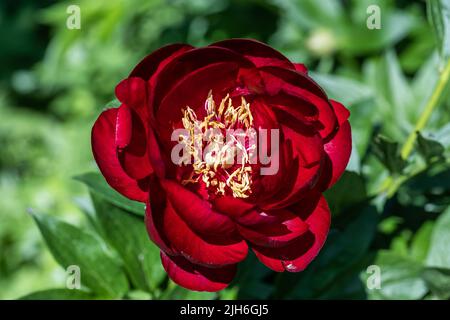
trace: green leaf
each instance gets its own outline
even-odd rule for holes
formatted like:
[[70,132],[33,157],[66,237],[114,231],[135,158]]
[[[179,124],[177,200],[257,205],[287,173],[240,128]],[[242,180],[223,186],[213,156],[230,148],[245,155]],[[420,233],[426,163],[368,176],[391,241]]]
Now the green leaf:
[[119,207],[135,214],[142,216],[145,214],[145,207],[143,203],[137,202],[126,198],[117,192],[108,185],[102,175],[97,173],[87,173],[82,175],[76,176],[75,179],[80,181],[86,184],[91,190],[95,192],[106,200]]
[[[358,21],[352,21],[348,19],[344,29],[341,33],[340,44],[344,50],[353,55],[358,55],[365,54],[390,47],[402,39],[406,37],[417,21],[412,15],[404,11],[397,10],[393,10],[383,5],[383,1],[372,1],[362,2],[358,1],[358,6],[354,5],[353,8],[352,17],[360,15]],[[381,10],[381,29],[377,29],[371,30],[366,27],[366,21],[367,17],[366,10],[369,5],[379,5]],[[357,25],[363,27],[354,27]]]
[[393,174],[401,174],[406,165],[406,161],[402,159],[400,155],[399,146],[398,142],[391,141],[389,138],[379,135],[375,137],[372,150],[374,154],[383,165]]
[[389,93],[388,98],[392,106],[396,112],[396,119],[400,121],[405,118],[409,118],[409,111],[413,109],[414,115],[417,113],[416,108],[412,108],[414,105],[413,93],[408,81],[400,66],[396,53],[392,51],[388,51],[385,56],[385,66],[387,74],[387,79],[389,87]]
[[450,269],[450,251],[449,247],[450,241],[450,207],[448,207],[441,215],[436,222],[433,232],[431,241],[430,248],[427,258],[427,266],[441,268]]
[[110,101],[105,105],[105,108],[115,108],[120,107],[121,103],[118,99],[114,99]]
[[72,289],[49,289],[45,290],[34,292],[20,298],[20,300],[90,300],[95,297],[90,293],[82,290]]
[[310,76],[322,86],[325,90],[330,98],[334,99],[342,103],[347,106],[353,105],[373,98],[374,94],[373,90],[368,86],[355,80],[339,76],[334,75],[322,74],[310,72]]
[[142,217],[138,217],[109,203],[95,193],[91,193],[95,209],[95,214],[101,228],[106,239],[116,250],[120,255],[124,261],[125,267],[135,287],[145,291],[151,291],[157,288],[166,275],[161,265],[159,249],[152,243],[146,231],[146,228]]
[[423,271],[422,276],[430,290],[438,297],[441,299],[449,300],[450,296],[450,269],[431,268],[427,268]]
[[445,61],[450,57],[450,2],[447,0],[427,0],[427,11],[429,19],[434,30],[435,37],[436,37],[439,50],[442,60]]
[[410,249],[410,256],[414,259],[421,262],[425,262],[430,246],[431,238],[434,225],[434,221],[426,221],[420,228],[413,237]]
[[425,138],[419,131],[417,134],[418,151],[422,156],[429,164],[441,160],[445,160],[444,155],[445,148],[437,141],[429,138]]
[[354,172],[349,171],[345,171],[341,178],[339,180],[333,187],[328,190],[324,194],[326,198],[331,211],[333,215],[338,215],[343,212],[343,210],[359,203],[363,202],[367,197],[364,181],[360,175]]
[[[427,287],[421,277],[423,267],[421,263],[395,253],[382,250],[378,252],[377,260],[373,263],[380,268],[381,282],[381,288],[366,289],[368,295],[370,299],[399,299],[403,300],[416,299],[421,299],[427,292]],[[376,276],[374,274],[367,276]]]
[[50,251],[55,259],[63,268],[67,268],[72,265],[77,265],[80,269],[81,283],[86,286],[99,295],[109,298],[119,298],[123,296],[128,289],[128,283],[125,275],[121,268],[119,262],[112,258],[104,242],[96,235],[80,229],[72,225],[61,221],[51,216],[31,213],[36,222],[45,240]]
[[215,292],[206,292],[192,291],[176,285],[173,281],[169,280],[169,284],[167,289],[164,292],[159,298],[162,300],[214,300],[219,295]]

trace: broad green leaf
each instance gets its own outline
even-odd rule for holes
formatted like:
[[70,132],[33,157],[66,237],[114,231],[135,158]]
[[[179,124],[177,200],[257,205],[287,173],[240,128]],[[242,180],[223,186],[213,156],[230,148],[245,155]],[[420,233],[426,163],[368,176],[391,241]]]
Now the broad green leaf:
[[448,207],[441,215],[436,222],[433,232],[431,240],[430,249],[427,258],[427,266],[441,268],[450,269],[450,207]]
[[450,296],[450,269],[431,268],[427,268],[423,271],[422,276],[430,290],[438,297],[441,299],[449,300]]
[[450,58],[450,1],[446,0],[427,0],[427,10],[429,19],[433,27],[435,36],[437,40],[439,51],[442,58],[445,61]]
[[375,50],[381,50],[399,41],[406,36],[414,24],[415,20],[410,16],[402,12],[397,11],[387,15],[382,12],[381,25],[381,29],[370,30],[366,27],[365,22],[361,23],[362,27],[357,27],[353,24],[348,24],[342,34],[341,45],[345,50],[352,54],[366,54]]
[[143,217],[138,217],[109,203],[95,193],[91,193],[95,209],[95,214],[102,232],[106,239],[116,250],[120,255],[124,261],[125,267],[135,287],[145,291],[151,291],[157,288],[166,275],[161,265],[159,249],[151,241],[147,233]]
[[446,149],[449,149],[450,147],[450,123],[448,123],[448,124],[444,126],[437,131],[435,135],[436,136],[436,140],[440,142]]
[[412,130],[413,124],[416,122],[418,114],[418,101],[414,96],[408,80],[401,68],[396,55],[394,51],[388,51],[385,55],[379,58],[370,59],[364,63],[364,76],[365,80],[373,89],[375,93],[375,103],[376,109],[371,107],[378,112],[372,113],[372,124],[374,120],[381,121],[384,133],[397,139],[404,138],[404,131],[408,132]]
[[423,268],[422,264],[416,261],[392,252],[380,250],[374,264],[380,268],[381,282],[379,289],[375,288],[371,289],[367,288],[366,291],[370,299],[398,299],[402,300],[417,299],[423,298],[427,292],[427,288],[424,281],[422,280],[421,275]]
[[20,298],[20,300],[90,300],[95,297],[90,293],[82,290],[74,289],[49,289],[45,290],[34,292]]
[[128,291],[128,283],[125,275],[121,268],[120,263],[113,258],[107,248],[104,242],[97,236],[51,216],[32,213],[33,218],[34,218],[49,249],[55,259],[63,268],[67,268],[72,265],[77,265],[80,269],[81,277],[81,283],[89,288],[97,294],[109,298],[120,298]]
[[383,165],[393,174],[400,174],[406,166],[406,161],[402,159],[400,155],[399,146],[398,142],[391,141],[389,138],[379,135],[375,137],[373,145],[372,144],[374,154]]
[[310,72],[310,76],[316,81],[324,88],[327,93],[329,97],[342,103],[347,106],[353,105],[373,98],[374,94],[373,90],[368,86],[355,80],[339,76],[334,75],[322,74]]
[[425,138],[419,131],[417,134],[417,138],[418,150],[421,155],[428,163],[432,163],[440,160],[444,160],[444,147],[437,141],[429,138]]
[[87,173],[82,175],[76,176],[75,179],[80,181],[86,184],[91,190],[95,192],[109,202],[121,208],[141,216],[145,215],[145,207],[142,203],[127,199],[109,186],[102,175],[97,173]]
[[409,230],[402,230],[399,235],[394,238],[391,243],[390,247],[390,251],[400,256],[408,257],[409,253],[409,243],[412,237],[412,232]]
[[420,69],[416,73],[412,81],[411,86],[416,102],[417,107],[422,110],[430,98],[433,93],[435,87],[439,77],[438,67],[439,65],[439,59],[438,55],[436,51],[434,51],[429,58],[422,62]]
[[418,261],[425,262],[429,250],[432,233],[434,225],[434,221],[426,221],[415,234],[412,240],[410,248],[410,256],[414,259]]
[[[396,112],[398,122],[399,120],[407,118],[411,109],[414,105],[413,94],[408,81],[402,70],[400,65],[396,54],[392,51],[388,51],[385,56],[385,67],[387,71],[389,88],[389,94],[388,98],[391,103],[391,105],[397,113]],[[416,113],[416,109],[412,111]]]

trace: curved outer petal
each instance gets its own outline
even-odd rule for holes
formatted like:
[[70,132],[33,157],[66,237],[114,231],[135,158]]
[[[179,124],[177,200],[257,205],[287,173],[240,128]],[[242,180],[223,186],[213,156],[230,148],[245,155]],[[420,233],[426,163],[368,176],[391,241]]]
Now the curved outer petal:
[[308,69],[307,68],[304,64],[300,63],[294,63],[294,64],[296,71],[298,71],[306,74],[308,73]]
[[244,56],[251,61],[258,67],[269,66],[274,66],[291,69],[296,69],[293,63],[283,55],[269,46],[261,42],[251,39],[230,39],[217,42],[210,45],[229,49],[235,51],[235,52]]
[[135,109],[137,111],[143,110],[147,105],[148,86],[146,81],[136,77],[131,77],[123,80],[116,86],[115,90],[115,94],[117,98],[121,103],[125,104],[131,108]]
[[115,91],[117,98],[122,102],[117,115],[116,138],[116,142],[118,149],[119,160],[125,172],[136,181],[145,178],[154,171],[150,163],[147,133],[147,122],[145,121],[147,113],[147,105],[148,87],[146,82],[139,78],[133,77],[122,80],[117,86]]
[[[195,48],[176,57],[161,69],[155,78],[154,89],[155,94],[152,98],[152,103],[157,109],[168,93],[182,81],[190,75],[197,72],[198,70],[207,68],[209,66],[221,63],[233,64],[242,68],[254,68],[253,64],[242,56],[226,48],[214,47]],[[211,71],[208,78],[209,82],[220,81],[220,76]],[[196,93],[196,86],[192,84],[192,93]],[[202,104],[207,96],[202,97]],[[180,107],[185,107],[185,105]]]
[[195,48],[189,45],[179,43],[177,44],[173,44],[162,47],[145,57],[133,70],[130,74],[130,77],[139,77],[145,80],[149,80],[153,76],[159,72],[163,67],[175,58],[185,52]]
[[349,111],[341,104],[335,101],[331,100],[333,106],[337,116],[340,126],[334,137],[324,145],[324,149],[327,155],[325,168],[318,185],[321,190],[326,190],[336,183],[344,172],[349,161],[351,153],[352,145],[351,127],[349,121],[347,120],[349,116]]
[[169,201],[176,212],[186,223],[191,229],[200,234],[215,238],[232,237],[236,235],[236,228],[234,223],[227,216],[217,212],[212,209],[212,205],[184,187],[177,183],[167,180],[163,180],[161,183],[166,192],[168,201]]
[[146,228],[151,240],[162,250],[169,254],[174,255],[179,254],[173,248],[163,231],[163,217],[166,206],[165,192],[160,185],[157,179],[153,175],[150,180],[150,188],[152,191],[146,204],[145,219]]
[[[308,231],[308,225],[297,216],[286,210],[275,210],[277,211],[265,212],[253,212],[253,215],[258,215],[261,217],[255,217],[255,220],[259,220],[259,223],[252,225],[242,225],[238,224],[238,229],[240,233],[245,239],[258,246],[274,248],[288,245],[300,236]],[[265,224],[264,220],[267,220]]]
[[161,259],[164,269],[172,280],[179,285],[191,290],[213,292],[221,290],[227,287],[234,277],[236,273],[237,269],[235,264],[217,268],[209,268],[197,265],[192,263],[180,256],[170,256],[161,251]]
[[186,258],[193,263],[208,266],[222,266],[236,263],[242,261],[246,257],[248,249],[247,244],[242,240],[237,240],[234,238],[223,238],[218,241],[214,241],[201,236],[193,231],[183,219],[182,220],[169,202],[167,202],[163,217],[163,232],[174,249],[182,254]]
[[269,203],[264,205],[264,209],[273,208],[281,208],[286,207],[298,201],[314,188],[320,176],[322,160],[324,155],[323,149],[322,140],[318,134],[314,135],[300,133],[286,126],[283,126],[283,132],[286,140],[292,148],[292,154],[288,164],[284,164],[287,175],[280,190]]
[[267,93],[271,96],[273,96],[284,93],[302,100],[314,106],[318,109],[318,120],[321,125],[318,129],[323,139],[327,139],[337,130],[338,122],[332,106],[323,90],[314,80],[304,73],[293,70],[274,67],[264,67],[260,69],[260,73],[263,79]]
[[[325,242],[330,226],[330,212],[325,199],[322,195],[320,199],[312,213],[307,217],[301,217],[309,227],[309,231],[301,235],[292,243],[284,247],[278,248],[270,248],[252,245],[253,250],[260,261],[273,270],[279,272],[287,271],[292,272],[298,272],[304,270],[307,266],[317,255]],[[299,204],[290,208],[293,212],[302,210],[300,202]]]
[[245,201],[240,198],[235,198],[231,196],[227,195],[225,196],[216,198],[211,200],[214,209],[227,215],[234,219],[239,217],[249,211],[255,208],[255,205],[251,203]]
[[148,195],[148,187],[145,181],[132,179],[123,169],[119,161],[117,154],[117,148],[116,141],[120,141],[121,139],[116,140],[117,117],[118,109],[108,109],[103,112],[96,121],[93,127],[91,134],[92,151],[99,168],[106,180],[113,188],[126,197],[136,201],[146,202]]

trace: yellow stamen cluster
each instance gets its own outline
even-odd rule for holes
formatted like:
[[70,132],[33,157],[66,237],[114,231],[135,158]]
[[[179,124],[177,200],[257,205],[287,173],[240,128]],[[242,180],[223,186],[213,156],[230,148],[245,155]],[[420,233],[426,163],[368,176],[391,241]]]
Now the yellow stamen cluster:
[[[228,94],[217,107],[211,92],[205,102],[206,115],[202,121],[198,120],[195,112],[188,105],[183,112],[182,124],[187,131],[189,136],[179,136],[179,141],[184,144],[189,158],[193,158],[193,170],[190,177],[181,183],[185,184],[198,182],[200,178],[208,188],[213,188],[218,195],[225,195],[227,188],[231,190],[233,197],[246,198],[251,192],[251,175],[250,154],[256,146],[252,145],[246,149],[245,137],[248,136],[253,124],[253,119],[250,109],[250,105],[242,96],[241,103],[238,107],[234,107],[232,100]],[[223,133],[230,129],[235,130],[225,141]],[[207,145],[202,157],[202,148],[205,141]],[[236,156],[240,158],[237,162],[238,166],[234,165]]]

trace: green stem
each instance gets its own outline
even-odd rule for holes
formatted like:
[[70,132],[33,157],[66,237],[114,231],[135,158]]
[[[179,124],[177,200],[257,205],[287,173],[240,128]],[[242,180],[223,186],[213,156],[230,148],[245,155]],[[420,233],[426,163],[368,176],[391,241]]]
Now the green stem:
[[[423,129],[427,123],[433,111],[436,107],[447,85],[450,78],[450,59],[449,59],[440,75],[439,79],[430,99],[427,103],[415,126],[413,131],[409,135],[401,150],[401,156],[403,159],[407,159],[413,150],[414,144],[417,138],[417,133]],[[398,189],[402,183],[408,179],[408,177],[396,177],[388,176],[383,182],[377,194],[386,193],[388,197],[391,197]]]
[[424,109],[417,122],[413,131],[411,132],[401,150],[401,155],[403,159],[407,159],[411,153],[413,149],[415,141],[417,137],[417,133],[423,129],[428,121],[433,111],[438,104],[440,98],[447,84],[450,77],[450,58],[447,62],[445,67],[441,74],[437,84],[430,99]]

